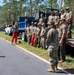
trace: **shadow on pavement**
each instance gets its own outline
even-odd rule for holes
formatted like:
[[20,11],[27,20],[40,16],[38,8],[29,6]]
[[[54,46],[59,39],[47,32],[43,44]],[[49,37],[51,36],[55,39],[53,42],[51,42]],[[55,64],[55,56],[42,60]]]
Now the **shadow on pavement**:
[[65,74],[65,72],[63,72],[63,71],[59,69],[58,71],[57,69],[55,73],[64,73]]
[[[74,75],[74,69],[63,69],[65,70],[73,75]],[[54,73],[64,74],[68,74],[66,73],[59,69],[60,70],[55,71]]]
[[74,69],[65,69],[65,70],[74,75]]
[[5,58],[7,56],[0,56],[0,58]]

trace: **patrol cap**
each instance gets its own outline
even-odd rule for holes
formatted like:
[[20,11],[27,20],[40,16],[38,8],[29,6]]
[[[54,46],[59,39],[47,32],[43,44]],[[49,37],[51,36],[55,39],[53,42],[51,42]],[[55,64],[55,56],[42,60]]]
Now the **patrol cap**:
[[38,24],[39,25],[41,25],[40,21]]
[[51,11],[51,14],[54,14],[54,11]]
[[49,25],[50,25],[50,22],[46,23]]
[[49,22],[48,21],[48,25],[54,25],[56,23],[53,21]]
[[68,8],[70,7],[66,7],[66,10],[70,9]]
[[37,23],[38,22],[33,23],[36,25]]
[[46,24],[42,23],[42,26]]
[[61,12],[65,10],[63,9],[60,10]]
[[55,11],[55,13],[58,13],[58,11]]
[[66,21],[66,19],[65,18],[61,18],[60,21]]
[[31,23],[32,24],[34,24],[33,20]]

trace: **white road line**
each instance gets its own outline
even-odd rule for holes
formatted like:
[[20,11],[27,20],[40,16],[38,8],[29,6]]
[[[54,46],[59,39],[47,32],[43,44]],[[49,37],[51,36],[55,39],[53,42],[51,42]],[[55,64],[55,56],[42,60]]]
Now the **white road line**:
[[[15,46],[28,53],[32,55],[41,60],[50,65],[50,62],[44,59],[33,53],[29,51],[28,50],[21,47],[17,45],[13,45]],[[58,67],[61,71],[67,73],[69,75],[74,75],[74,74],[72,74],[68,72],[67,71],[62,69],[63,68]],[[12,43],[10,41],[6,40],[9,44],[10,43]],[[0,37],[0,38],[4,40],[6,39],[4,39]]]

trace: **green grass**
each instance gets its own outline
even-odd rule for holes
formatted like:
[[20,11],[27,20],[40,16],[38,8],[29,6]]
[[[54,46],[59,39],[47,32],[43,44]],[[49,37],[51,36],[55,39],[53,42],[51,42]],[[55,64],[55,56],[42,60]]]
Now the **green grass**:
[[[22,42],[23,43],[18,45],[36,54],[46,59],[48,59],[47,56],[47,50],[45,50],[40,48],[34,47],[30,45],[29,45],[25,42],[22,41]],[[46,57],[45,58],[45,56],[46,56]]]
[[[47,60],[48,60],[48,55],[47,50],[45,50],[41,48],[36,48],[32,46],[27,44],[27,43],[22,41],[22,40],[19,39],[18,38],[18,42],[20,40],[21,42],[21,44],[17,44],[20,46],[34,53]],[[74,69],[74,58],[70,56],[67,55],[66,57],[67,61],[63,63],[59,63],[59,66],[63,67],[65,69]],[[11,36],[5,35],[5,33],[4,32],[0,32],[0,37],[5,38],[7,40],[11,41]],[[73,31],[74,33],[74,30]]]
[[0,37],[4,37],[3,38],[10,41],[11,40],[11,36],[6,35],[5,33],[0,31]]
[[74,29],[72,29],[72,34],[74,34]]
[[60,64],[59,62],[59,66],[63,67],[65,69],[74,69],[74,57],[68,56],[67,54],[66,59],[66,61]]
[[72,35],[74,38],[74,28],[72,28]]

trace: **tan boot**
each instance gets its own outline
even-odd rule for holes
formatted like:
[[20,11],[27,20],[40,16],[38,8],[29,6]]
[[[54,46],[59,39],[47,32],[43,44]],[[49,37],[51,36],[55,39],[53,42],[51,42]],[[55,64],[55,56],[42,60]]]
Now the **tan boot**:
[[55,67],[51,67],[52,68],[46,70],[49,72],[55,72]]
[[55,67],[55,70],[58,70],[58,67]]
[[55,66],[55,70],[58,70],[58,68],[56,64]]

